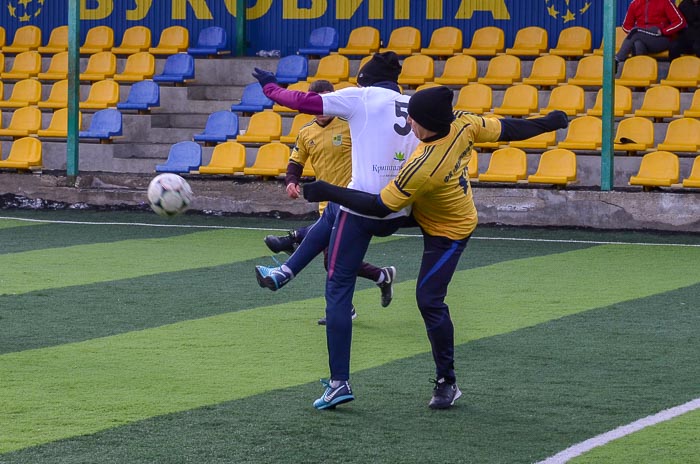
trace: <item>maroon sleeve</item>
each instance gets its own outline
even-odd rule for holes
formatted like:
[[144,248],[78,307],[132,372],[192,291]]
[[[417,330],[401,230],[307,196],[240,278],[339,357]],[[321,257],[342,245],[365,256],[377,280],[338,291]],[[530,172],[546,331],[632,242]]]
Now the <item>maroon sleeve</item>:
[[285,185],[294,184],[299,184],[299,178],[301,177],[303,170],[303,166],[291,160],[288,164],[286,174],[285,181]]
[[274,83],[268,83],[263,87],[263,91],[266,96],[277,103],[290,108],[295,109],[303,113],[318,115],[323,114],[323,102],[321,96],[314,92],[305,92],[289,90],[285,89]]

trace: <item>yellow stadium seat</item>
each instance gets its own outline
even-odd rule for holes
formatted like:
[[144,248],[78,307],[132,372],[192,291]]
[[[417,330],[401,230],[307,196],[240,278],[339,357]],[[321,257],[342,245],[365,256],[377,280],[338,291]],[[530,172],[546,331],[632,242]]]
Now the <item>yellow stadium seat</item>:
[[5,67],[5,59],[4,54],[0,53],[0,72],[3,72]]
[[463,54],[473,56],[495,56],[499,53],[503,53],[505,46],[505,36],[504,32],[501,28],[492,26],[476,29],[473,34],[470,46],[462,50]]
[[577,168],[576,155],[571,151],[566,149],[556,148],[541,154],[536,173],[527,177],[528,183],[566,185],[576,181],[577,175]]
[[261,111],[253,114],[250,118],[245,133],[236,137],[236,141],[240,143],[266,143],[280,139],[281,133],[282,121],[280,115],[273,111]]
[[700,118],[700,90],[696,90],[693,95],[693,97],[689,108],[683,112],[683,117],[691,117]]
[[51,30],[48,42],[45,46],[38,47],[38,52],[44,54],[57,54],[68,50],[68,26],[58,26]]
[[289,161],[290,149],[287,145],[277,142],[272,142],[261,146],[258,150],[256,156],[253,166],[244,168],[244,175],[254,175],[266,177],[273,177],[286,172],[287,166]]
[[114,74],[114,80],[118,82],[136,82],[152,78],[155,72],[155,59],[153,55],[147,52],[138,52],[128,56],[124,68],[121,73]]
[[548,49],[548,34],[545,28],[535,26],[530,26],[517,30],[512,48],[506,48],[505,53],[509,55],[524,56],[537,56],[544,52]]
[[570,84],[578,85],[584,87],[602,87],[603,63],[603,56],[593,55],[579,59],[575,74],[575,75],[567,81]]
[[476,150],[472,149],[470,158],[467,164],[468,175],[470,179],[478,179],[478,153]]
[[391,33],[386,47],[380,48],[380,52],[392,51],[399,55],[409,55],[420,52],[421,44],[421,33],[419,29],[409,26],[405,26],[394,29]]
[[0,136],[15,137],[25,137],[36,133],[41,127],[41,123],[42,119],[41,112],[37,107],[22,107],[13,112],[9,125],[5,128],[0,129]]
[[189,30],[182,26],[171,26],[162,30],[157,47],[150,47],[147,51],[154,55],[168,55],[187,52],[187,48],[189,47]]
[[477,114],[481,114],[490,111],[492,107],[492,88],[486,85],[477,83],[472,83],[461,88],[459,92],[457,101],[454,108],[461,111],[465,111]]
[[[615,117],[621,117],[632,113],[632,93],[629,88],[621,85],[615,85],[615,96],[613,106],[613,113]],[[594,106],[587,111],[587,114],[593,116],[602,116],[603,100],[603,92],[601,88],[596,95]]]
[[576,116],[585,112],[585,93],[583,88],[572,84],[566,84],[552,89],[547,106],[539,110],[541,114],[547,114],[555,110],[559,110],[563,111],[569,116]]
[[[301,81],[293,84],[290,84],[287,88],[288,90],[292,90],[304,92],[308,91],[310,83],[305,81]],[[293,112],[295,113],[299,111],[287,107],[278,104],[274,104],[272,108],[274,112]]]
[[[626,34],[621,26],[617,26],[615,30],[616,42],[615,49],[615,53],[619,52],[620,47],[626,36]],[[603,40],[601,40],[601,44],[599,48],[594,50],[593,54],[597,56],[603,56]]]
[[303,168],[301,176],[304,177],[315,177],[316,175],[314,168],[310,159],[308,159],[303,167]]
[[40,82],[34,79],[24,79],[14,84],[11,94],[9,99],[0,101],[0,108],[21,108],[26,106],[35,105],[41,98],[41,93],[42,87]]
[[513,116],[526,116],[538,111],[538,90],[533,86],[525,84],[506,88],[501,106],[495,107],[493,111],[495,114]]
[[591,116],[584,116],[572,120],[569,125],[565,139],[557,144],[558,148],[563,148],[573,150],[599,150],[602,144],[602,123],[601,119]]
[[423,84],[428,81],[432,81],[434,77],[434,61],[430,56],[422,55],[413,55],[404,59],[398,81],[400,85],[410,88]]
[[446,26],[435,29],[432,33],[429,44],[427,48],[421,48],[420,54],[425,55],[442,57],[454,55],[461,52],[463,48],[463,38],[461,29],[450,26]]
[[427,82],[418,86],[417,86],[415,90],[418,91],[433,87],[437,87],[441,85],[434,82]]
[[658,71],[658,67],[656,59],[646,55],[639,55],[628,58],[623,64],[620,78],[614,80],[616,84],[631,87],[647,87],[656,82]]
[[556,145],[556,131],[549,131],[551,132],[546,132],[528,139],[517,141],[513,141],[509,142],[509,146],[516,148],[538,150],[546,149],[555,145]]
[[11,69],[8,71],[0,73],[0,78],[4,80],[20,80],[35,77],[41,72],[41,56],[36,50],[31,50],[29,51],[20,53],[15,56]]
[[660,187],[664,186],[668,187],[679,182],[680,173],[679,160],[676,154],[666,151],[657,151],[643,155],[637,175],[630,177],[629,184],[643,186],[647,190],[653,187]]
[[66,79],[68,78],[68,51],[60,52],[53,55],[50,61],[48,68],[45,72],[41,72],[37,74],[37,79],[44,81],[56,81]]
[[671,118],[680,114],[680,93],[678,88],[662,85],[648,88],[645,93],[641,107],[634,112],[635,116],[649,117],[653,118],[659,122],[664,118]]
[[119,101],[119,84],[112,80],[103,80],[95,82],[91,85],[86,100],[79,102],[79,109],[103,109],[116,106]]
[[295,116],[292,122],[291,128],[287,134],[280,137],[280,142],[288,144],[295,144],[298,133],[301,128],[312,121],[315,116],[307,114],[301,113]]
[[11,146],[7,159],[0,161],[0,168],[8,169],[29,170],[33,168],[37,168],[42,166],[42,145],[40,141],[33,137],[25,137],[14,141]]
[[380,44],[380,34],[378,29],[368,26],[362,26],[351,30],[346,46],[338,49],[337,53],[342,55],[353,56],[364,56],[374,54],[379,50]]
[[477,79],[477,82],[488,85],[511,85],[515,82],[519,81],[521,77],[521,61],[517,56],[509,55],[500,55],[490,59],[485,75]]
[[41,45],[42,35],[40,27],[31,25],[19,27],[16,31],[12,43],[8,45],[3,46],[1,50],[4,53],[10,53],[17,54],[32,50],[37,50]]
[[117,60],[115,55],[110,51],[103,51],[90,55],[84,72],[80,73],[80,80],[92,82],[113,78],[116,73],[117,67]]
[[539,57],[534,60],[531,71],[529,76],[521,79],[524,84],[546,87],[552,87],[558,85],[566,80],[566,63],[563,57],[552,55],[545,55]]
[[614,140],[614,150],[619,151],[624,151],[630,154],[651,149],[654,144],[654,126],[651,120],[641,117],[629,117],[621,120],[617,126],[616,133]]
[[446,60],[442,75],[434,78],[434,82],[441,85],[466,85],[477,80],[478,74],[478,68],[476,58],[466,55],[457,55],[451,57]]
[[327,80],[332,83],[335,84],[342,81],[347,81],[349,76],[349,62],[348,58],[342,55],[329,55],[323,57],[319,60],[318,67],[315,75],[307,78],[307,82],[313,82],[319,80]]
[[6,32],[4,27],[0,26],[0,49],[4,46],[6,45]]
[[54,83],[51,88],[48,98],[46,100],[40,101],[36,104],[39,108],[48,109],[56,109],[67,108],[68,104],[68,79],[64,79]]
[[700,120],[693,118],[681,118],[672,121],[668,124],[665,136],[664,141],[658,145],[657,149],[662,151],[683,152],[697,152],[700,147]]
[[232,175],[236,173],[243,173],[246,163],[246,150],[244,146],[239,143],[232,141],[217,144],[213,150],[210,162],[207,165],[199,166],[199,174],[227,174]]
[[592,45],[592,36],[591,32],[587,27],[575,26],[562,29],[558,37],[557,45],[553,48],[549,50],[549,54],[566,57],[581,57],[590,52]]
[[682,181],[682,186],[686,188],[700,188],[700,156],[695,158],[692,166],[690,175]]
[[[372,55],[370,55],[362,58],[358,67],[358,71],[357,71],[359,74],[359,70],[372,58]],[[349,77],[348,81],[353,84],[357,84],[357,75]]]
[[108,26],[98,26],[88,29],[84,43],[80,48],[80,54],[92,54],[104,51],[110,51],[114,44],[114,32],[112,28]]
[[120,45],[111,49],[112,53],[119,55],[130,55],[141,52],[148,52],[148,50],[151,46],[151,30],[144,26],[131,26],[124,31]]
[[479,182],[506,182],[510,183],[525,180],[527,176],[527,158],[525,152],[517,148],[509,147],[505,147],[497,150],[492,153],[487,170],[478,176]]
[[660,80],[660,84],[681,88],[696,88],[700,82],[700,57],[688,55],[679,57],[671,61],[666,79]]
[[[39,137],[50,137],[65,138],[67,137],[68,115],[68,108],[62,108],[54,112],[48,127],[45,129],[41,129],[36,132]],[[82,115],[79,111],[78,116],[78,128],[80,129],[82,122]]]

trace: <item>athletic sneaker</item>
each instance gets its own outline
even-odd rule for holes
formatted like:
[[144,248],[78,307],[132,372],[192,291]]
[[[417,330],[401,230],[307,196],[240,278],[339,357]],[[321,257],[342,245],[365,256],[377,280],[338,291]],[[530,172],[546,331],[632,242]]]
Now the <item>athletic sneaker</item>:
[[324,393],[321,397],[314,401],[313,405],[315,408],[320,410],[325,409],[334,409],[337,405],[354,400],[354,396],[349,381],[342,381],[338,387],[331,387],[331,382],[329,379],[328,381],[321,379],[321,383],[324,385],[325,389]]
[[272,268],[263,266],[255,266],[255,272],[257,280],[260,286],[275,291],[277,290],[286,284],[291,280],[292,276],[281,269],[281,267],[276,267]]
[[292,230],[284,236],[269,235],[264,238],[264,242],[273,253],[277,253],[284,252],[290,255],[293,253],[298,246],[296,239],[296,231]]
[[[354,305],[351,310],[351,316],[352,320],[356,319],[357,315]],[[319,318],[318,323],[320,325],[326,325],[326,318],[324,317],[320,319]]]
[[445,409],[451,407],[457,399],[461,396],[461,392],[456,384],[449,384],[444,377],[437,380],[432,381],[435,385],[430,403],[429,404],[429,408],[434,409]]
[[395,279],[396,273],[396,268],[393,266],[381,268],[381,270],[384,275],[384,279],[381,283],[377,284],[380,289],[381,293],[381,307],[387,307],[391,303],[393,296],[393,284]]

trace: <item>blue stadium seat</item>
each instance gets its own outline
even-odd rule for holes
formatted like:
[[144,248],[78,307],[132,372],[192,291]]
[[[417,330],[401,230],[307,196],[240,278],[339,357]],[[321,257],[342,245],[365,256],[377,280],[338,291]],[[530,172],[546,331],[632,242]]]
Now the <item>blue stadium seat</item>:
[[230,50],[226,50],[227,40],[227,35],[224,28],[217,26],[211,26],[200,30],[197,41],[195,46],[188,48],[187,52],[191,55],[200,56],[206,56],[230,53]]
[[137,110],[140,112],[148,112],[151,108],[160,106],[160,88],[156,83],[150,80],[144,80],[133,84],[130,89],[126,102],[118,103],[117,105],[117,109],[122,110]]
[[122,136],[122,115],[119,110],[112,108],[107,108],[94,113],[91,120],[89,129],[85,131],[79,131],[79,139],[90,138],[99,139],[101,143],[110,143],[113,137]]
[[202,162],[202,149],[200,145],[192,141],[182,141],[171,146],[166,162],[163,164],[156,165],[155,172],[188,173],[199,168]]
[[299,55],[288,55],[280,59],[278,63],[275,76],[279,84],[290,84],[305,80],[308,76],[308,61],[306,57]]
[[244,88],[241,100],[239,104],[235,104],[231,106],[231,111],[238,111],[244,113],[252,113],[262,111],[265,109],[271,109],[274,103],[274,102],[264,95],[262,88],[258,82],[250,83]]
[[232,139],[238,137],[239,128],[238,115],[229,111],[218,111],[209,115],[203,132],[193,136],[194,141],[214,144],[218,142],[224,142],[228,139]]
[[187,80],[195,78],[195,63],[194,59],[191,55],[184,53],[169,55],[165,62],[163,70],[160,74],[154,76],[153,81],[160,83],[172,83],[174,84],[183,83]]
[[298,54],[303,55],[322,56],[329,55],[331,51],[338,51],[338,31],[332,27],[327,26],[312,30],[309,37],[307,47],[298,49]]

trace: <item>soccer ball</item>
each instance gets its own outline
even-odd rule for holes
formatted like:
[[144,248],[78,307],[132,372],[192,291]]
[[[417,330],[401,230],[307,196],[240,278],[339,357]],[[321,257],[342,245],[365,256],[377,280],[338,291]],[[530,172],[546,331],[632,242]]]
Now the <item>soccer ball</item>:
[[185,211],[189,206],[192,200],[193,194],[191,188],[185,179],[178,175],[171,173],[164,173],[153,178],[149,185],[147,193],[150,206],[156,213],[162,216],[175,216]]

